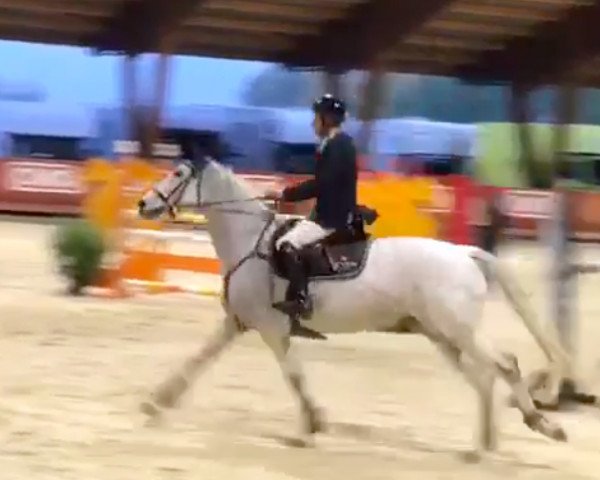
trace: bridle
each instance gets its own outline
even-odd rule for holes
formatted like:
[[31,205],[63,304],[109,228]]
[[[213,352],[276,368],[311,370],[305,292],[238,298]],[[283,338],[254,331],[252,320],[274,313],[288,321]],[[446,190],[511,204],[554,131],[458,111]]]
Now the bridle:
[[[201,209],[236,203],[241,203],[266,200],[265,196],[258,196],[240,199],[230,199],[207,202],[203,202],[201,196],[203,169],[198,169],[192,162],[186,161],[184,163],[190,171],[190,174],[179,183],[166,195],[156,187],[152,187],[152,191],[165,206],[170,217],[175,219],[177,212],[177,203],[181,200],[182,196],[192,179],[196,178],[196,201],[195,208]],[[220,210],[226,213],[238,214],[256,216],[256,213],[240,209],[225,208]],[[173,174],[177,177],[181,177],[181,172],[177,171]]]
[[[181,199],[185,190],[193,179],[196,178],[196,208],[200,209],[236,203],[241,203],[259,200],[265,200],[265,196],[259,196],[242,199],[231,199],[208,202],[203,202],[201,194],[203,169],[198,169],[192,162],[186,161],[184,163],[190,171],[190,174],[179,183],[166,195],[155,187],[151,190],[164,204],[170,217],[175,219],[177,212],[177,204]],[[258,258],[262,260],[269,261],[269,254],[261,251],[260,248],[268,231],[275,221],[276,215],[274,212],[268,210],[268,215],[265,224],[260,233],[252,249],[235,264],[225,272],[223,279],[224,284],[223,289],[223,298],[224,304],[228,303],[229,284],[232,276],[244,263],[253,258]],[[225,213],[255,216],[260,216],[255,212],[251,212],[242,209],[228,208],[219,208],[219,210]],[[178,170],[173,174],[177,177],[181,177],[182,173]]]

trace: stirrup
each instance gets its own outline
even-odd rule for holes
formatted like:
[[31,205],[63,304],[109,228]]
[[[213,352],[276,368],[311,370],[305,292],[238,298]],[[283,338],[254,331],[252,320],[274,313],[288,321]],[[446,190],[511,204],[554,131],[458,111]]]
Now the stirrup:
[[307,297],[302,300],[296,299],[292,300],[288,300],[277,302],[272,305],[274,308],[291,317],[295,317],[297,316],[303,319],[307,320],[311,318],[313,311],[311,297]]
[[297,317],[290,317],[291,325],[290,335],[292,336],[311,339],[316,340],[327,340],[327,337],[319,332],[303,326],[299,321]]

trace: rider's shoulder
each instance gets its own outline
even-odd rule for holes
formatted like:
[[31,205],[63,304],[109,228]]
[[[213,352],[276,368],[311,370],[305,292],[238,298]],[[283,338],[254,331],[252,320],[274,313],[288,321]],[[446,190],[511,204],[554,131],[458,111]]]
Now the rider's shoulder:
[[354,144],[354,141],[352,137],[347,133],[341,130],[338,134],[333,137],[330,141],[330,145],[335,145],[339,146],[352,145]]

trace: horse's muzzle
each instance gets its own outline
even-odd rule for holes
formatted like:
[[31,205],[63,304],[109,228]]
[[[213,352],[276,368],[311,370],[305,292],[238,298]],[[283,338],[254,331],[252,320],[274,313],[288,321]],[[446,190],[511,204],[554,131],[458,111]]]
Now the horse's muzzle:
[[138,208],[138,216],[144,219],[153,219],[159,217],[164,209],[165,208],[149,209],[147,204],[146,204],[145,200],[141,199],[137,204]]

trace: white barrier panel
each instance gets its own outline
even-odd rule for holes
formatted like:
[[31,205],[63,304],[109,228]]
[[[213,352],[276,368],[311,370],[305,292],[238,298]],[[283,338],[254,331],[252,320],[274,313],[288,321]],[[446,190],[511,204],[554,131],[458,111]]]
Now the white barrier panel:
[[212,243],[207,233],[191,233],[187,231],[166,231],[142,229],[126,229],[125,231],[128,236],[132,237],[139,236],[147,238],[153,238],[159,240],[184,240],[188,241],[213,244]]

